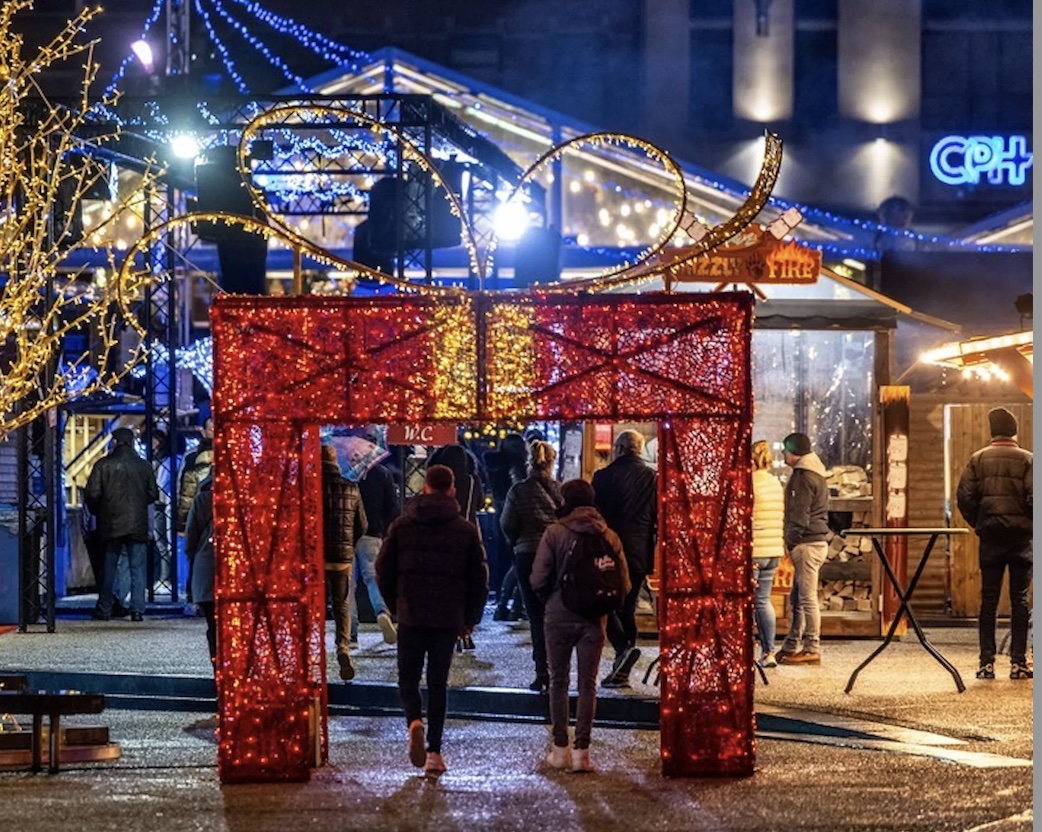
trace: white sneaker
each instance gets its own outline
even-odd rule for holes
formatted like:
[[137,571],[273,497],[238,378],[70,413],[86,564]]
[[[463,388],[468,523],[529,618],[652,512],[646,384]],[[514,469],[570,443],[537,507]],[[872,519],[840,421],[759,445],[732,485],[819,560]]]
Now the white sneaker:
[[569,746],[562,747],[553,745],[550,752],[546,756],[545,761],[549,766],[555,769],[562,769],[569,768],[572,764],[572,759],[571,750]]
[[377,616],[377,623],[382,633],[384,642],[392,645],[397,642],[397,629],[389,613],[383,612]]
[[573,772],[593,772],[594,768],[591,762],[589,748],[584,749],[573,749],[571,755],[571,767]]

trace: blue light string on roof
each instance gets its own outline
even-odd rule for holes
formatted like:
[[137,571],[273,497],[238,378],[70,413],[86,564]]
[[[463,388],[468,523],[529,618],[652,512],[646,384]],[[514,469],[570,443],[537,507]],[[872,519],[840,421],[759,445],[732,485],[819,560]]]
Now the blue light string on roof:
[[357,69],[361,61],[368,60],[369,55],[332,40],[289,18],[282,17],[264,8],[258,3],[247,0],[233,0],[233,2],[242,7],[260,21],[265,23],[277,32],[292,37],[299,43],[310,49],[313,53],[333,63],[347,67],[353,71]]
[[241,75],[236,70],[234,61],[216,31],[209,15],[200,0],[195,0],[194,5],[201,18],[213,44],[220,54],[225,67],[236,86],[239,93],[245,96],[249,95],[249,89]]
[[[119,83],[123,78],[127,68],[135,58],[134,52],[130,52],[123,60],[101,96],[106,98],[115,93]],[[139,39],[144,39],[161,14],[166,5],[166,0],[155,0],[153,7],[144,25]]]
[[294,83],[302,90],[310,91],[307,81],[301,76],[296,73],[277,55],[272,52],[268,47],[249,31],[247,27],[227,11],[219,0],[212,0],[212,6],[219,16],[256,50],[262,54],[269,64],[279,70],[285,79]]

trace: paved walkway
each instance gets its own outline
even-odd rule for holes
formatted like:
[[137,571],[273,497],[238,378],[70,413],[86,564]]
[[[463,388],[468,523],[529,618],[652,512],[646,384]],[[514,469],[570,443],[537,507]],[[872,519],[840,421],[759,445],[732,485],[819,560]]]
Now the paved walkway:
[[[330,763],[305,784],[221,787],[216,777],[214,732],[202,723],[208,713],[109,709],[103,716],[67,720],[68,724],[107,724],[123,755],[111,764],[74,764],[57,776],[0,772],[0,828],[31,832],[56,829],[142,831],[172,824],[178,828],[254,832],[303,829],[430,830],[771,830],[775,829],[1012,830],[1031,829],[1032,683],[1001,678],[986,684],[975,679],[975,631],[958,627],[927,630],[934,643],[963,673],[968,690],[958,695],[949,675],[912,639],[892,645],[863,672],[850,696],[842,690],[850,671],[878,644],[874,641],[827,641],[821,668],[784,667],[769,671],[770,686],[757,685],[756,702],[761,718],[757,774],[747,779],[670,780],[660,776],[658,731],[595,728],[593,752],[599,773],[589,776],[549,772],[540,764],[548,739],[544,725],[450,719],[444,749],[451,770],[436,784],[417,776],[406,760],[401,717],[335,716],[330,720]],[[202,620],[152,617],[140,624],[61,619],[56,632],[0,635],[0,670],[103,672],[204,679],[208,673]],[[456,656],[453,685],[517,688],[530,681],[527,629],[490,620],[477,632],[477,651]],[[393,682],[395,648],[384,645],[374,625],[368,625],[357,657],[360,684]],[[634,691],[606,692],[608,697],[655,697],[657,688],[638,684]],[[637,671],[644,669],[655,647],[649,643]]]

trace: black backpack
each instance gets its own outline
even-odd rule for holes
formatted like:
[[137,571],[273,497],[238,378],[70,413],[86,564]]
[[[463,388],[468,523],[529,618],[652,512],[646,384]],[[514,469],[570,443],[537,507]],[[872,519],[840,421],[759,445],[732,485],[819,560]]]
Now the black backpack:
[[604,534],[578,534],[571,549],[565,557],[559,581],[563,603],[570,610],[582,616],[593,619],[622,608],[625,596],[624,590],[623,561],[612,548]]

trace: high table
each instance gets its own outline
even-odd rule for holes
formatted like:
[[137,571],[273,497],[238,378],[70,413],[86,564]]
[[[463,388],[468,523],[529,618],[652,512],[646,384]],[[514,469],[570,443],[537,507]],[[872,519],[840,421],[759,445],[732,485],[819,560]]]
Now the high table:
[[[878,556],[887,577],[901,603],[882,644],[852,672],[845,689],[845,693],[850,693],[861,670],[865,667],[891,643],[902,616],[906,614],[921,644],[952,676],[960,693],[966,689],[959,672],[926,638],[910,606],[911,599],[939,535],[969,534],[969,530],[964,528],[859,528],[845,530],[840,533],[842,537],[855,536],[871,536],[873,543],[873,548]],[[906,589],[903,589],[884,553],[880,540],[888,536],[907,536],[930,535],[929,540],[921,556],[915,572]]]

